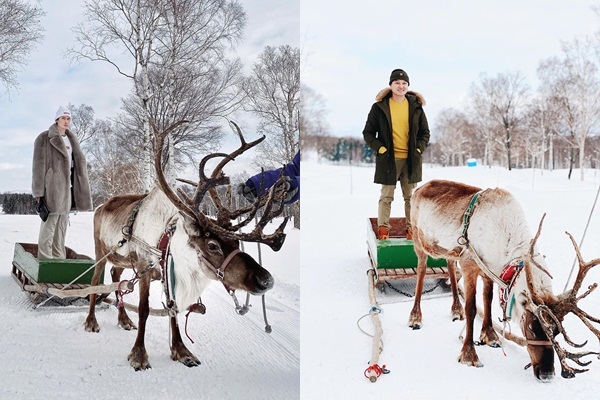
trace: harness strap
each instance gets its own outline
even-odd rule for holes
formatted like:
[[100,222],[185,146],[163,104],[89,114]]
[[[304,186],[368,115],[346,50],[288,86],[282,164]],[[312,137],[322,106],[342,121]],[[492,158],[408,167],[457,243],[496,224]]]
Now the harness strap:
[[233,258],[239,253],[241,253],[241,249],[236,249],[230,253],[224,260],[219,268],[217,268],[205,257],[203,253],[199,252],[201,257],[203,261],[210,270],[214,272],[218,279],[222,281],[224,278],[224,273],[226,268]]
[[133,209],[131,214],[127,225],[122,228],[122,232],[124,236],[125,239],[129,239],[132,237],[133,227],[134,224],[138,214],[140,208],[143,202],[144,198],[141,198],[137,203]]
[[463,215],[463,229],[461,235],[457,240],[458,244],[465,247],[465,248],[476,263],[485,275],[499,285],[503,290],[507,285],[505,282],[491,271],[483,262],[474,249],[470,245],[468,238],[468,230],[471,220],[471,219],[480,196],[485,191],[481,190],[473,195],[466,210]]
[[468,240],[468,228],[470,224],[470,220],[472,215],[474,211],[480,195],[484,191],[479,191],[473,195],[470,201],[468,206],[463,215],[463,229],[461,235],[457,240],[460,245],[468,245],[469,241]]
[[470,255],[485,275],[496,283],[503,289],[504,289],[509,285],[496,275],[488,268],[475,251],[467,242],[466,247]]

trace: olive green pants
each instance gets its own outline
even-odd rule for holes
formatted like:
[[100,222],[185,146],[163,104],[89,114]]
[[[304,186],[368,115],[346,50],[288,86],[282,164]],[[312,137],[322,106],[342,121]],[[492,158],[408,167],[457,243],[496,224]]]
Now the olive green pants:
[[[404,205],[406,220],[406,226],[407,228],[411,226],[410,219],[410,201],[415,184],[408,183],[409,176],[407,159],[401,159],[395,158],[396,174],[396,181],[400,180],[401,187],[404,201]],[[390,224],[389,224],[391,209],[391,204],[394,199],[394,194],[396,186],[395,184],[393,185],[382,185],[378,208],[378,226],[386,226],[389,230]]]

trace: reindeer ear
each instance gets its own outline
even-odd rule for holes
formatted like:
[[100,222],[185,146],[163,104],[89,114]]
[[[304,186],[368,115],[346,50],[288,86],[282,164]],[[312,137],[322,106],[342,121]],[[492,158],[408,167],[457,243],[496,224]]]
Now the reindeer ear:
[[184,228],[187,234],[192,237],[197,237],[203,235],[203,230],[195,217],[191,216],[186,213],[180,211],[179,214],[182,215]]

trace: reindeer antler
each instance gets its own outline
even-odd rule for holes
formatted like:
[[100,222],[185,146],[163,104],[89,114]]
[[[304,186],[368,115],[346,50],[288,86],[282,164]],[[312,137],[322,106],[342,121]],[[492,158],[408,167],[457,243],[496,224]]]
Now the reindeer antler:
[[539,269],[548,275],[552,280],[552,275],[542,266],[535,260],[535,247],[538,239],[541,234],[543,223],[547,213],[544,213],[539,223],[537,232],[533,239],[530,242],[529,250],[527,258],[527,262],[523,263],[525,264],[526,281],[530,294],[533,303],[538,305],[544,303],[543,299],[539,295],[533,283],[533,272],[531,266],[532,263],[534,265]]
[[[594,335],[600,340],[600,331],[591,322],[600,323],[600,319],[590,315],[578,307],[577,302],[586,297],[598,287],[597,283],[590,285],[584,294],[577,296],[583,280],[591,268],[600,263],[600,258],[585,262],[582,257],[577,243],[570,233],[566,232],[574,246],[579,264],[579,270],[572,288],[557,296],[557,301],[546,305],[534,288],[531,266],[526,263],[527,284],[531,295],[532,305],[531,309],[538,319],[547,336],[550,340],[559,358],[561,365],[561,375],[565,378],[573,378],[576,374],[589,370],[572,367],[566,363],[568,359],[581,366],[588,366],[592,361],[583,362],[581,358],[590,355],[600,355],[600,353],[591,351],[577,352],[571,352],[564,349],[555,339],[556,333],[555,329],[562,335],[567,344],[576,348],[583,348],[588,342],[578,343],[574,342],[567,334],[562,322],[567,314],[571,313],[575,314]],[[537,234],[530,243],[529,260],[541,270],[550,275],[534,258],[534,246],[540,234],[545,213],[540,222]]]
[[[227,185],[231,182],[222,171],[225,165],[249,149],[257,145],[264,140],[265,136],[249,143],[246,142],[240,129],[235,122],[229,122],[237,131],[241,144],[239,148],[229,154],[223,153],[215,153],[204,156],[199,165],[199,182],[193,182],[188,180],[178,179],[180,181],[196,187],[192,199],[179,189],[177,196],[167,183],[162,170],[162,150],[164,139],[170,130],[177,126],[171,126],[160,134],[152,122],[156,137],[155,165],[159,185],[173,204],[179,209],[189,215],[197,218],[204,228],[221,237],[239,240],[264,243],[276,251],[280,249],[285,239],[284,229],[288,220],[287,216],[280,226],[271,234],[264,234],[263,230],[267,223],[283,212],[283,197],[285,193],[282,189],[283,181],[282,176],[269,191],[266,196],[247,207],[235,211],[231,211],[223,205],[216,189],[218,186]],[[215,221],[209,218],[200,211],[200,204],[207,192],[209,194],[217,210],[217,220]],[[249,223],[263,205],[264,209],[262,217],[250,233],[240,233],[236,231]],[[213,171],[209,178],[205,172],[206,165],[209,160],[219,157],[224,158]],[[247,212],[247,219],[236,225],[232,225],[230,221]]]

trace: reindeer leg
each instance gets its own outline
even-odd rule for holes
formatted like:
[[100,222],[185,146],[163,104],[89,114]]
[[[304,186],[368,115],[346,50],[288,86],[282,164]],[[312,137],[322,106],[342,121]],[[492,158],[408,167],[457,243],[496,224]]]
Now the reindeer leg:
[[130,364],[136,371],[151,368],[150,364],[149,364],[147,352],[145,348],[145,331],[147,319],[149,315],[149,294],[151,274],[144,274],[140,279],[140,298],[138,314],[139,314],[139,327],[137,337],[133,347],[128,357]]
[[461,363],[471,366],[482,367],[483,365],[479,360],[474,346],[473,337],[473,325],[476,312],[476,285],[478,273],[478,268],[473,262],[461,263],[463,272],[463,276],[465,289],[466,330],[463,345],[458,360]]
[[171,354],[171,358],[182,363],[188,367],[194,367],[200,365],[201,363],[198,358],[193,355],[190,350],[187,349],[182,340],[176,316],[170,316],[170,322],[172,335]]
[[458,290],[457,281],[457,276],[456,261],[452,260],[447,260],[448,264],[448,273],[451,286],[452,293],[453,299],[451,310],[452,317],[452,321],[460,320],[464,320],[465,316],[463,307],[460,301]]
[[421,248],[419,239],[420,233],[416,227],[413,227],[413,235],[415,243],[414,248],[418,258],[417,273],[417,279],[415,293],[414,304],[409,317],[408,326],[414,330],[420,329],[422,325],[422,314],[420,306],[421,297],[423,288],[426,270],[427,255]]
[[[97,263],[95,268],[93,276],[91,280],[91,286],[95,286],[99,284],[100,279],[101,275],[105,268],[106,260],[104,256],[110,251],[101,244],[97,240],[95,244],[96,248],[96,260],[102,260]],[[96,294],[90,294],[89,299],[89,310],[88,315],[84,323],[84,327],[87,332],[99,332],[100,328],[95,316],[95,312]]]
[[[126,330],[138,329],[137,328],[133,321],[129,317],[127,313],[123,304],[118,304],[117,309],[118,307],[118,326]],[[124,269],[114,266],[116,267],[111,268],[111,276],[113,282],[119,282],[122,273]],[[118,294],[119,293],[115,292],[116,296],[118,300]]]
[[491,307],[493,299],[493,281],[489,278],[483,275],[483,291],[484,313],[483,317],[482,328],[479,339],[481,344],[486,344],[491,347],[501,347],[501,342],[495,330],[494,330],[492,322]]

